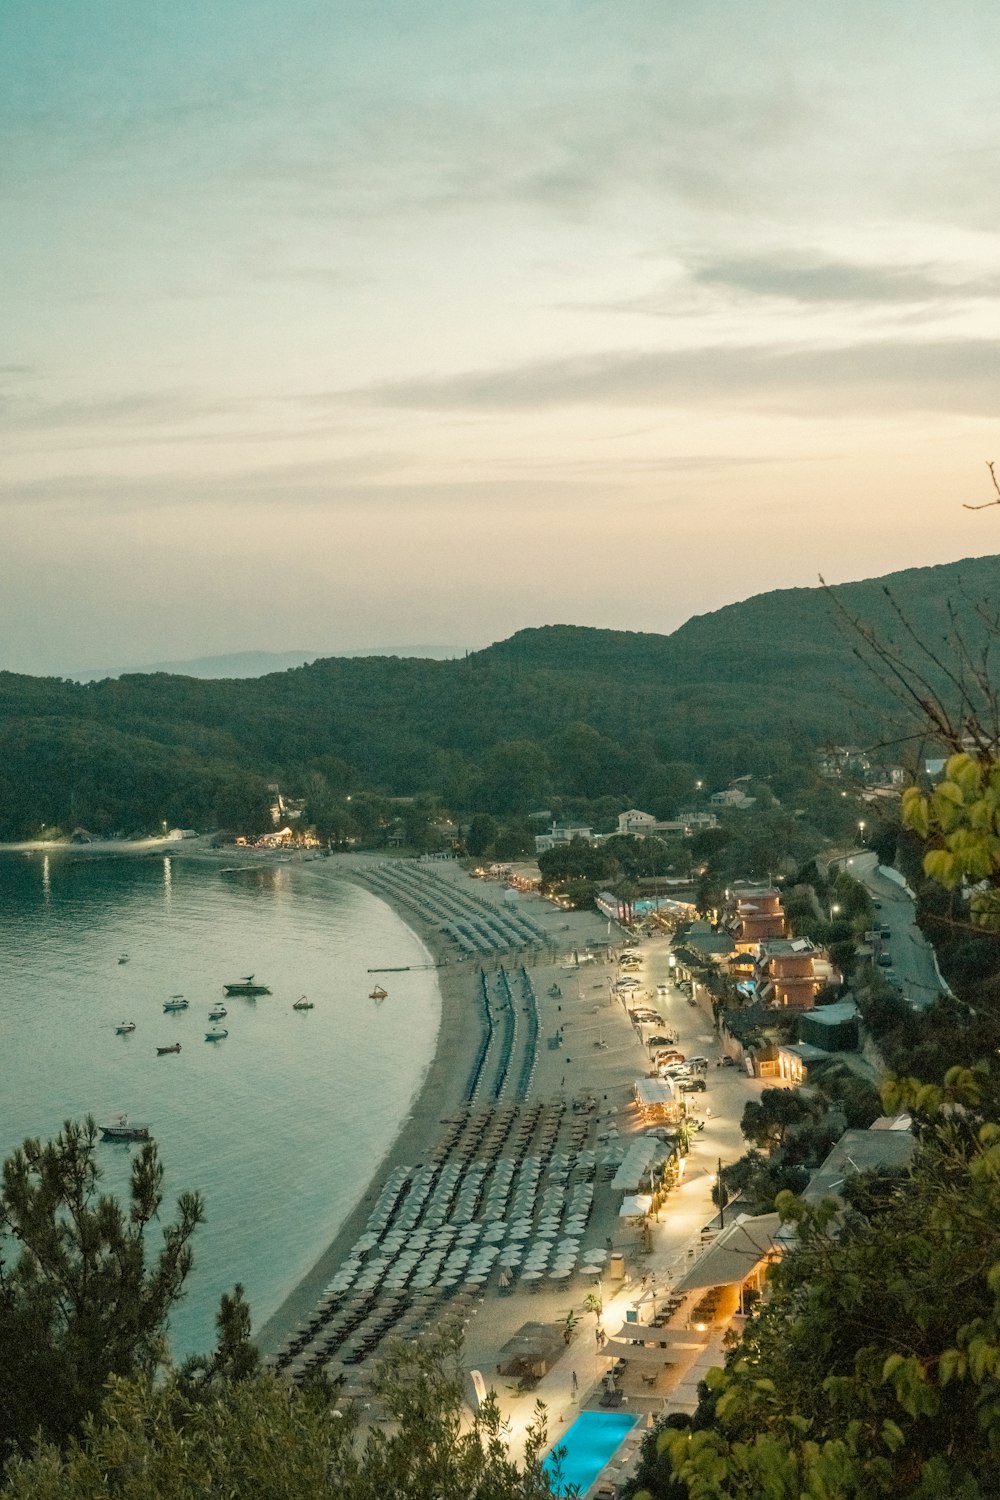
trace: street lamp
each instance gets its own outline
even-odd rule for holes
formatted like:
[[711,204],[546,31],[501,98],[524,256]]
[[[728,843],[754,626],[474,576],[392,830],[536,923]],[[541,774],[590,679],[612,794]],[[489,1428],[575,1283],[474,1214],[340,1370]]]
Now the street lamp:
[[860,844],[864,842],[865,821],[863,819],[858,821],[859,840]]

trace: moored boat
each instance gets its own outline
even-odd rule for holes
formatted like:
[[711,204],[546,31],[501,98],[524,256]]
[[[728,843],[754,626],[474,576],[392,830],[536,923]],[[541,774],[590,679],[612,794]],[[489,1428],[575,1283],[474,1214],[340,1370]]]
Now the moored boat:
[[103,1139],[109,1141],[129,1142],[134,1141],[145,1141],[150,1139],[150,1125],[129,1123],[127,1115],[121,1114],[114,1123],[99,1126]]
[[158,1055],[164,1055],[178,1053],[182,1050],[180,1042],[166,1046],[157,1046],[156,1051]]
[[252,974],[234,982],[225,983],[223,987],[227,995],[253,996],[271,994],[269,986],[256,983]]
[[304,994],[300,999],[293,1003],[293,1009],[300,1011],[310,1010],[314,1007],[314,1003],[310,1001]]
[[125,964],[129,961],[129,957],[128,953],[123,953],[118,957],[118,962],[120,965]]
[[229,1034],[227,1029],[216,1027],[206,1033],[205,1040],[213,1042],[226,1038]]
[[184,1010],[188,1008],[190,1003],[183,995],[173,995],[163,1006],[164,1012],[171,1012]]
[[219,1002],[209,1011],[209,1020],[215,1021],[226,1017],[228,1013],[227,1009],[223,1003]]
[[136,1030],[136,1023],[133,1021],[124,1021],[116,1027],[116,1033],[120,1035],[129,1034]]
[[384,1000],[388,996],[388,991],[377,984],[370,993],[368,997],[378,1001]]

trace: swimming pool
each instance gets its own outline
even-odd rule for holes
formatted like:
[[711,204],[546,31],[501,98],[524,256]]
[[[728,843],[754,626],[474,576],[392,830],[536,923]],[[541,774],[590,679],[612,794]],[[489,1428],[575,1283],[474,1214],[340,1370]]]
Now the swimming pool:
[[562,1456],[558,1488],[553,1484],[555,1494],[565,1495],[574,1484],[582,1495],[591,1486],[599,1472],[609,1461],[639,1420],[636,1416],[621,1412],[596,1412],[586,1411],[581,1413],[545,1458],[544,1468],[551,1475],[555,1467],[553,1456],[556,1449],[565,1450]]

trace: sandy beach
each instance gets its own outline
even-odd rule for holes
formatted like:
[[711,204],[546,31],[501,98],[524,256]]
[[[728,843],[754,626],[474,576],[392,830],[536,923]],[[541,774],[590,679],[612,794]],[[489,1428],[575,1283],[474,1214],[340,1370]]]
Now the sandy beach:
[[[430,1155],[444,1124],[463,1104],[468,1076],[481,1041],[482,1023],[478,998],[480,960],[462,957],[434,924],[425,920],[409,906],[390,900],[398,916],[413,928],[435,958],[442,1008],[435,1054],[419,1092],[392,1148],[380,1161],[372,1163],[371,1186],[347,1218],[337,1236],[305,1278],[258,1331],[257,1342],[265,1355],[274,1352],[308,1313],[361,1232],[381,1185],[396,1167],[420,1165]],[[584,949],[588,942],[607,941],[607,922],[596,913],[566,913],[536,898],[530,904],[538,909],[552,936],[552,962],[546,963],[541,955],[531,960],[536,989],[547,989],[565,972],[556,955]],[[304,866],[315,879],[352,879],[372,890],[365,871],[385,863],[385,855],[343,855]],[[479,896],[499,898],[500,888],[494,883],[472,881],[458,863],[434,865],[435,875],[465,883]],[[539,1096],[549,1087],[548,1070],[542,1065],[537,1083]],[[605,1008],[607,984],[603,975],[599,982]],[[554,1016],[561,1015],[556,1002],[550,1006]],[[390,899],[385,891],[375,891],[383,899]],[[627,1070],[630,1079],[634,1072],[634,1061]]]
[[[345,1379],[342,1395],[375,1419],[368,1383],[382,1338],[415,1337],[446,1318],[464,1325],[466,1363],[496,1389],[517,1451],[537,1398],[545,1402],[553,1435],[582,1407],[599,1405],[610,1365],[584,1301],[595,1288],[604,1300],[602,1332],[611,1336],[653,1298],[663,1298],[702,1247],[704,1227],[716,1214],[710,1196],[718,1160],[734,1160],[744,1148],[737,1121],[761,1084],[734,1069],[714,1069],[718,1049],[710,1017],[674,986],[666,934],[643,938],[638,982],[688,1055],[709,1058],[708,1091],[688,1101],[700,1124],[682,1180],[647,1229],[624,1235],[611,1178],[629,1143],[644,1128],[633,1100],[635,1080],[650,1070],[647,1050],[613,987],[623,934],[598,913],[567,912],[535,895],[514,896],[498,882],[475,879],[456,861],[398,860],[375,854],[293,857],[296,875],[311,882],[356,881],[385,901],[414,930],[436,962],[442,1013],[434,1057],[389,1153],[369,1164],[369,1185],[315,1265],[256,1332],[261,1351],[293,1376],[316,1367]],[[721,1324],[654,1389],[636,1373],[626,1400],[637,1417],[692,1407],[700,1374],[721,1358]],[[148,854],[254,868],[275,860],[275,853],[212,847],[208,839],[36,847],[73,857]],[[545,1329],[551,1342],[544,1375],[527,1384],[504,1374],[503,1346],[528,1325]],[[401,1201],[379,1220],[380,1196],[404,1179]],[[612,1246],[624,1248],[624,1271],[609,1277],[605,1263]],[[541,1267],[517,1255],[516,1234]],[[689,1327],[691,1309],[681,1306],[674,1315]],[[392,974],[371,975],[391,990]],[[532,1162],[538,1183],[523,1181]]]

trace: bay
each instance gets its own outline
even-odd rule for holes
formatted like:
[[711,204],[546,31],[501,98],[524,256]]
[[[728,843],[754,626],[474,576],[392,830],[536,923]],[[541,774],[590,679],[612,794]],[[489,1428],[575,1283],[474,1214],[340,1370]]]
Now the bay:
[[[440,994],[432,968],[385,976],[389,999],[375,1005],[368,967],[428,964],[428,950],[392,910],[365,890],[334,876],[327,861],[230,870],[183,859],[41,854],[0,856],[0,1152],[4,1157],[27,1136],[51,1137],[68,1117],[149,1121],[165,1167],[164,1219],[182,1190],[197,1189],[206,1199],[206,1222],[194,1237],[195,1265],[184,1300],[171,1318],[171,1346],[176,1359],[212,1346],[219,1296],[239,1280],[245,1287],[258,1328],[316,1260],[360,1197],[405,1119],[432,1059],[440,1017]],[[101,1144],[105,1187],[120,1194],[128,1185],[130,1147]],[[256,999],[224,998],[223,984],[251,972],[273,992]],[[206,1042],[209,1009],[224,999],[226,1040]],[[191,1002],[187,1011],[165,1015],[162,1003],[178,992]],[[155,1048],[181,1042],[180,1054],[157,1056]],[[295,1012],[292,1004],[304,993],[315,1009]],[[122,1020],[137,1023],[132,1035],[115,1034]]]

